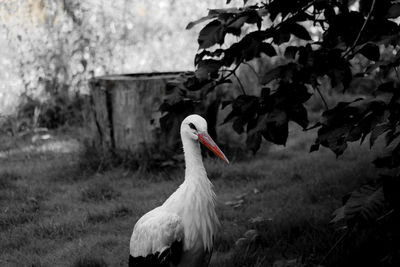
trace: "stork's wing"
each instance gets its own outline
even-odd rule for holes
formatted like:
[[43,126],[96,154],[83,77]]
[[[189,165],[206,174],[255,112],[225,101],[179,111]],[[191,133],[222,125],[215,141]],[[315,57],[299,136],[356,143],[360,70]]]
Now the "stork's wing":
[[182,254],[184,233],[181,218],[175,214],[163,211],[161,209],[157,208],[144,215],[136,224],[133,231],[130,243],[130,253],[129,266],[169,266],[170,262],[176,265],[179,261]]

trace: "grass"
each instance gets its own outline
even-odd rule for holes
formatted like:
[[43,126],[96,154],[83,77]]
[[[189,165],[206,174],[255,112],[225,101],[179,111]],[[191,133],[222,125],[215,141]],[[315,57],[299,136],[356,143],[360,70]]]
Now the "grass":
[[[138,218],[149,210],[161,204],[182,182],[183,170],[174,170],[166,176],[165,172],[145,174],[122,168],[115,168],[101,172],[93,172],[83,168],[76,154],[58,154],[49,152],[27,157],[1,159],[0,182],[0,266],[126,266],[129,253],[129,241],[132,229]],[[283,265],[286,261],[300,259],[311,264],[319,263],[340,235],[328,224],[332,213],[340,204],[343,195],[376,176],[376,171],[370,163],[375,152],[364,146],[352,144],[343,156],[336,160],[332,152],[322,148],[320,152],[308,153],[308,149],[314,137],[311,133],[301,133],[295,128],[285,149],[275,146],[266,146],[255,156],[246,156],[227,165],[216,159],[207,158],[205,162],[208,173],[215,186],[218,199],[217,212],[223,226],[217,235],[211,266],[271,266],[280,260]],[[322,264],[335,265],[335,258],[340,252],[339,248]],[[237,205],[226,205],[230,202],[240,203]]]
[[100,182],[102,183],[98,183],[92,184],[87,187],[83,190],[82,189],[81,197],[82,201],[86,202],[93,201],[97,202],[102,201],[108,201],[114,199],[115,199],[120,196],[120,193],[113,188],[109,183],[105,182]]

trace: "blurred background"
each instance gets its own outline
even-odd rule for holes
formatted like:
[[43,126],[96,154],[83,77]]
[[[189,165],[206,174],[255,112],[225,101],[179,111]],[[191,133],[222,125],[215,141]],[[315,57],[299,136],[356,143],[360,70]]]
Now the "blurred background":
[[67,91],[88,94],[87,80],[92,77],[106,74],[144,72],[193,70],[193,57],[197,50],[197,32],[185,30],[187,23],[205,14],[208,8],[216,8],[224,6],[224,1],[209,0],[205,1],[162,0],[157,2],[120,0],[114,1],[73,1],[69,0],[59,1],[17,0],[13,1],[1,0],[0,5],[0,16],[1,32],[0,37],[1,55],[0,115],[12,114],[21,101],[21,94],[43,102],[56,92],[60,93]]

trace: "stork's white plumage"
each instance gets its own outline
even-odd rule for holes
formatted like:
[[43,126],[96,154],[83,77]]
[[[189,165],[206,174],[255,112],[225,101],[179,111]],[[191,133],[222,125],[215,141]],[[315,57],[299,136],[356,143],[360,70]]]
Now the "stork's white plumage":
[[229,164],[229,161],[207,133],[207,123],[200,115],[191,115],[183,120],[180,131],[182,140],[186,166],[185,171],[185,180],[173,194],[160,206],[147,213],[139,219],[134,227],[130,243],[130,249],[129,266],[179,266],[198,267],[208,266],[213,247],[213,242],[219,223],[215,210],[215,194],[211,183],[207,176],[203,163],[199,143],[203,144]]

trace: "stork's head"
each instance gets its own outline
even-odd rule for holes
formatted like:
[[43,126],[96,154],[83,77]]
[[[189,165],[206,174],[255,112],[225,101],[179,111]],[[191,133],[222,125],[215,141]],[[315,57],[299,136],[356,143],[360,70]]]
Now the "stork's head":
[[201,143],[211,150],[215,154],[223,160],[229,164],[229,161],[224,154],[213,140],[209,135],[207,131],[207,123],[205,119],[198,115],[192,114],[185,118],[182,123],[180,128],[182,138],[188,138]]

